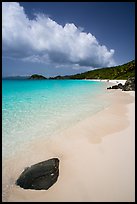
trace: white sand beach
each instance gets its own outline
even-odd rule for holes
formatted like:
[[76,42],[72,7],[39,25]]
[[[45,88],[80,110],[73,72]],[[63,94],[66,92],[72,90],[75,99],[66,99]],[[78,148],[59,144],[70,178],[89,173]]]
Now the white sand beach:
[[85,80],[98,81],[107,82],[117,85],[119,83],[121,83],[123,86],[125,84],[126,80],[117,80],[103,79],[83,79]]
[[60,161],[59,176],[57,181],[50,189],[38,191],[34,190],[26,190],[14,185],[10,191],[7,201],[30,202],[34,202],[38,201],[45,202],[51,201],[56,202],[68,202],[66,201],[82,202],[86,201],[89,202],[98,201],[102,202],[107,201],[114,202],[112,201],[130,202],[135,201],[135,92],[131,91],[124,92],[120,90],[108,90],[112,92],[106,96],[101,96],[103,100],[112,100],[113,102],[111,106],[82,121],[79,122],[74,126],[60,133],[55,137],[47,142],[48,141],[38,141],[32,144],[28,152],[31,157],[20,158],[16,158],[18,161],[17,169],[13,179],[17,178],[21,172],[23,167],[29,166],[35,163],[54,157],[58,157]]

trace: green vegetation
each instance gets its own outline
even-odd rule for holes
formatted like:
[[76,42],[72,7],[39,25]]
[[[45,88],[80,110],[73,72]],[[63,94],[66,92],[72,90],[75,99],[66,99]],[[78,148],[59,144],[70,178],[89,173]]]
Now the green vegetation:
[[[55,77],[51,77],[48,79],[122,79],[126,80],[130,77],[135,77],[135,60],[133,60],[125,64],[113,67],[102,68],[93,70],[78,74],[74,75],[60,76],[60,75]],[[47,79],[47,78],[41,75],[35,74],[31,76],[30,75],[29,79]]]
[[33,75],[28,78],[30,79],[39,80],[43,79],[47,79],[47,78],[41,75],[35,74],[33,74]]
[[67,76],[59,76],[51,78],[49,79],[122,79],[126,80],[130,77],[134,77],[135,75],[135,60],[134,60],[125,64],[113,67],[97,69],[89,71],[79,74]]

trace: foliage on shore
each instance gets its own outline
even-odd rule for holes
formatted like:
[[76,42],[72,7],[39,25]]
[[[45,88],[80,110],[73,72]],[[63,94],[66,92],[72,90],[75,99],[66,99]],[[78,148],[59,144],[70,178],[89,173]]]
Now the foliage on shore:
[[97,69],[93,70],[78,74],[74,75],[62,76],[51,77],[50,79],[121,79],[125,80],[129,78],[130,77],[134,77],[135,75],[135,60],[133,60],[125,64],[113,67]]

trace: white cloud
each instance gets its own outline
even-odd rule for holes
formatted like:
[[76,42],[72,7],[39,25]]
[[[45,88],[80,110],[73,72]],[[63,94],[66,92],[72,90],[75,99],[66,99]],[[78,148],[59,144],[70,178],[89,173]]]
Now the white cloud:
[[36,14],[35,19],[31,20],[26,15],[23,7],[21,7],[19,3],[11,2],[2,2],[2,40],[3,56],[11,57],[15,58],[19,58],[23,60],[40,63],[52,63],[58,66],[59,64],[62,65],[69,64],[75,67],[88,67],[86,66],[95,67],[110,66],[114,65],[113,55],[115,50],[111,49],[109,51],[105,45],[101,46],[98,42],[96,38],[90,33],[83,32],[83,28],[77,28],[72,22],[71,24],[67,23],[64,27],[43,14]]

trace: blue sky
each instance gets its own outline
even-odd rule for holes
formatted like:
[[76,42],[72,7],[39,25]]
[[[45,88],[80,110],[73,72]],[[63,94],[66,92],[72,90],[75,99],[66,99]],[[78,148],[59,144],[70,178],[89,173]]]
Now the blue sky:
[[135,2],[18,2],[3,2],[2,5],[2,76],[30,75],[35,73],[42,74],[48,77],[51,76],[72,74],[86,71],[101,67],[108,67],[125,63],[135,58]]

